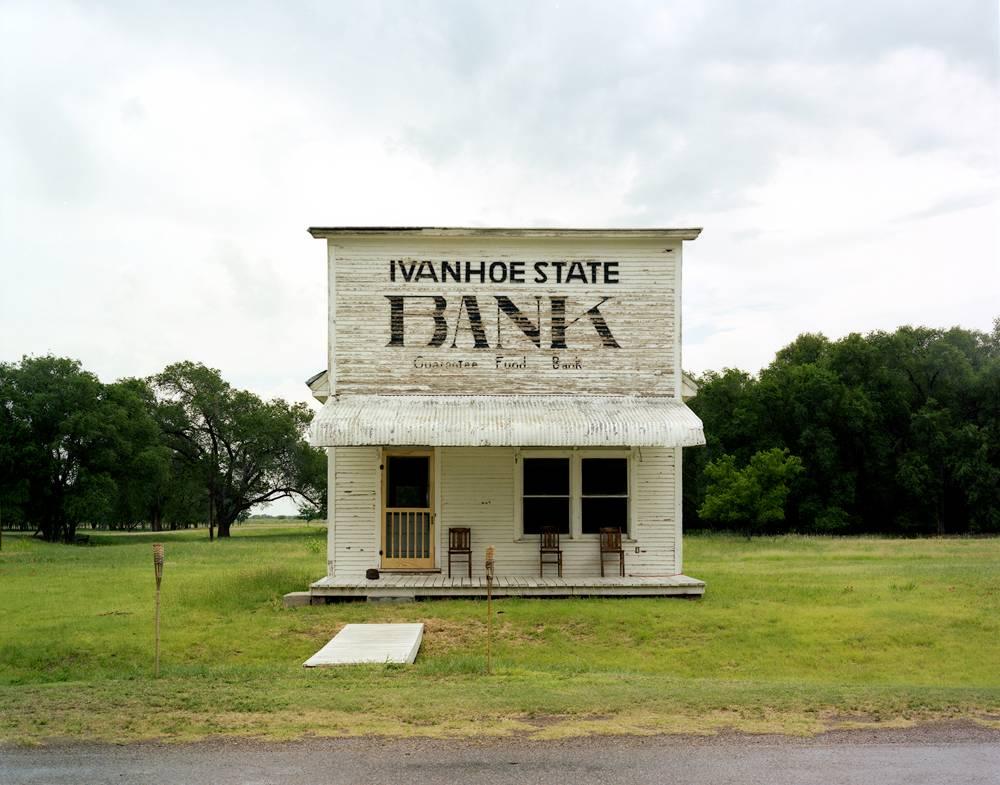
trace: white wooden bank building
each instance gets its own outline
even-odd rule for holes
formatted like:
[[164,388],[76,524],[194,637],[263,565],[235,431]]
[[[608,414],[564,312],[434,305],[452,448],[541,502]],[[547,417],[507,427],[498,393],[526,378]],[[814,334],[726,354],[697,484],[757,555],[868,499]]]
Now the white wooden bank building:
[[310,586],[311,598],[478,596],[485,593],[484,551],[495,546],[495,595],[701,595],[705,583],[682,574],[681,447],[705,444],[701,422],[683,402],[694,390],[681,371],[681,279],[683,242],[696,239],[700,229],[626,229],[312,228],[311,235],[327,242],[329,293],[329,370],[308,380],[314,395],[324,404],[311,425],[311,442],[328,450],[329,513],[327,575]]

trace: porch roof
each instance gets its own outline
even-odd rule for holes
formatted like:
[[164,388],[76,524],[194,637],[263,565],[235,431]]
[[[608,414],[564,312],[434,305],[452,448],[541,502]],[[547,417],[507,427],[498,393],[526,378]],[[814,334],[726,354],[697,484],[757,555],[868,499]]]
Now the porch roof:
[[529,395],[355,395],[331,397],[316,415],[310,429],[311,442],[317,446],[480,446],[543,447],[670,447],[704,445],[702,421],[680,400],[666,397]]

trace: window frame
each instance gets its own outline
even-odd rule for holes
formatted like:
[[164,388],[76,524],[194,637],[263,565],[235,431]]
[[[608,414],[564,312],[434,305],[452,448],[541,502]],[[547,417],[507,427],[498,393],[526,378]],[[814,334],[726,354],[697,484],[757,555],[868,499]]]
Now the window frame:
[[570,492],[569,496],[570,518],[569,534],[560,535],[573,540],[598,540],[600,533],[583,533],[582,528],[582,460],[586,458],[622,458],[626,460],[627,482],[627,531],[623,532],[623,541],[634,542],[636,530],[636,449],[582,449],[578,448],[548,449],[523,448],[515,450],[514,495],[514,541],[518,542],[537,539],[540,535],[524,532],[523,510],[523,499],[525,458],[568,458],[570,462]]

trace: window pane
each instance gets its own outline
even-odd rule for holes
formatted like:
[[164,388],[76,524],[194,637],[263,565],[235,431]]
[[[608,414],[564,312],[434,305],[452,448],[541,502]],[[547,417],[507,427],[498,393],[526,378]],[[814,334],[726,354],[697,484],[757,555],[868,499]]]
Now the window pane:
[[599,533],[600,528],[618,528],[622,531],[623,535],[627,534],[628,512],[628,500],[624,498],[583,498],[582,503],[582,533]]
[[391,508],[409,507],[424,508],[429,507],[429,469],[430,459],[426,456],[388,456],[386,460],[386,507]]
[[583,496],[594,495],[628,495],[627,458],[583,458],[582,463],[582,492]]
[[525,534],[540,534],[543,526],[553,526],[562,534],[569,534],[569,498],[539,498],[523,498],[523,529]]
[[570,479],[569,458],[525,458],[524,463],[524,485],[523,492],[524,496],[539,495],[569,495]]

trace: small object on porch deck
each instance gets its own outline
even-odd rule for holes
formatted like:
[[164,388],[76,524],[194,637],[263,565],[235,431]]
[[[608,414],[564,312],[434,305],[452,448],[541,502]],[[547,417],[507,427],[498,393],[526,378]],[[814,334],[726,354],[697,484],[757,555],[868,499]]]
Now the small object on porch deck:
[[600,546],[601,576],[604,577],[604,562],[607,554],[613,555],[617,554],[619,558],[619,570],[621,578],[625,576],[624,555],[624,551],[621,540],[621,530],[618,528],[600,528]]
[[472,575],[471,564],[471,529],[466,527],[460,527],[456,528],[449,528],[448,559],[448,577],[451,578],[451,572],[453,556],[458,556],[465,555],[468,563],[468,576],[471,580]]
[[370,568],[366,570],[366,574],[365,576],[367,580],[378,580],[380,577],[380,573],[378,569],[374,568]]
[[[556,564],[558,569],[558,576],[562,578],[563,559],[559,532],[555,527],[545,526],[541,528],[539,555],[540,569],[540,577],[544,577],[544,565],[547,563],[552,564]],[[555,556],[555,560],[550,559],[546,560],[546,555]]]

